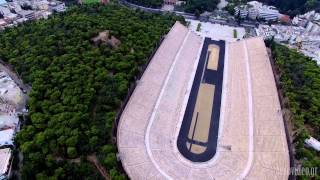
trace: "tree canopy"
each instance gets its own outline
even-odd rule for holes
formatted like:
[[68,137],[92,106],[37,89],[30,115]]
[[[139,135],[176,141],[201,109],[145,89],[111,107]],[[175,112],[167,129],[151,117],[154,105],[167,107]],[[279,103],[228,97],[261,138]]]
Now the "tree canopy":
[[[320,12],[320,1],[318,0],[256,0],[258,1],[268,5],[271,5],[277,7],[281,13],[289,15],[292,17],[297,15],[306,13],[308,11],[315,10],[319,12]],[[234,7],[237,5],[242,4],[249,2],[249,0],[230,0],[228,6],[227,5],[227,10],[230,12],[232,12]]]
[[216,9],[217,5],[220,1],[221,0],[186,0],[186,4],[183,7],[185,12],[199,14],[204,13],[202,12],[207,11],[211,12]]
[[[175,21],[184,19],[170,15],[160,15],[131,10],[114,4],[103,6],[96,4],[77,7],[72,7],[65,13],[55,15],[46,20],[25,23],[14,28],[7,28],[0,35],[0,58],[12,65],[23,78],[25,82],[32,85],[32,90],[29,95],[29,118],[15,139],[17,146],[23,154],[23,164],[22,173],[23,179],[99,179],[103,178],[87,160],[88,155],[96,154],[101,164],[106,168],[113,179],[122,179],[126,177],[119,172],[116,160],[116,149],[113,145],[111,132],[115,115],[128,91],[131,82],[135,81],[135,77],[141,70],[140,66],[144,65],[159,41],[162,35],[166,34]],[[89,40],[104,30],[109,30],[110,34],[121,41],[121,45],[116,49],[104,44],[95,45]]]
[[[290,49],[285,46],[273,43],[272,46],[272,50],[276,65],[280,72],[280,80],[281,90],[283,90],[287,107],[291,113],[291,120],[293,123],[295,134],[294,140],[296,152],[295,156],[301,162],[304,167],[320,167],[320,154],[313,150],[304,146],[304,140],[310,136],[310,135],[319,140],[320,138],[320,68],[315,61],[292,49]],[[308,175],[299,177],[302,179],[309,179]],[[320,178],[318,173],[316,179]]]
[[267,4],[272,5],[278,8],[283,13],[287,14],[291,16],[294,16],[298,14],[302,14],[306,12],[311,10],[315,10],[319,11],[320,9],[320,1],[318,0],[259,0],[259,1]]
[[132,3],[138,5],[150,8],[161,8],[162,4],[163,4],[163,0],[127,0],[127,1]]
[[[202,12],[207,11],[211,12],[216,9],[217,5],[220,1],[221,0],[185,0],[185,4],[182,5],[182,7],[178,8],[188,13],[192,13],[199,14],[204,13]],[[162,4],[163,4],[163,0],[126,0],[129,2],[146,7],[153,8],[161,8]]]

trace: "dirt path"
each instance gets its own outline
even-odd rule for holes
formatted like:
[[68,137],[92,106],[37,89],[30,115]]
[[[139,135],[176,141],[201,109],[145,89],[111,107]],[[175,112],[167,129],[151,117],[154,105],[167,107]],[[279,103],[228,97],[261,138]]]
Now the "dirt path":
[[111,179],[107,171],[99,162],[95,154],[93,154],[88,156],[87,155],[87,160],[92,163],[93,163],[100,173],[104,178],[104,179],[109,180]]

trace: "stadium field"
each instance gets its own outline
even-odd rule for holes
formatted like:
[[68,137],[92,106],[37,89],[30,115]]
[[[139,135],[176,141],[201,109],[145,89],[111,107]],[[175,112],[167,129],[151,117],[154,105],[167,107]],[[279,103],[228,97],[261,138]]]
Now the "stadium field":
[[180,153],[188,159],[195,162],[202,162],[207,161],[215,155],[217,142],[217,136],[219,125],[221,99],[224,63],[224,51],[225,41],[214,41],[206,37],[202,50],[198,66],[191,91],[178,139],[177,144]]

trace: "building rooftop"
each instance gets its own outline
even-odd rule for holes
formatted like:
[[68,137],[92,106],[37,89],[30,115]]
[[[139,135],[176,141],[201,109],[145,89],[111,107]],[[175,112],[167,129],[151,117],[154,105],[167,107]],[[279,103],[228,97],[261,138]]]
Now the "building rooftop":
[[316,139],[312,137],[310,137],[310,138],[305,140],[305,143],[309,146],[313,148],[318,151],[320,151],[320,142]]
[[7,4],[7,1],[5,0],[0,0],[0,5]]
[[[10,128],[14,128],[18,125],[19,121],[19,118],[15,115],[13,107],[8,106],[10,105],[0,104],[0,129]],[[4,114],[2,114],[1,111],[3,112],[8,111]]]
[[[6,24],[1,19],[0,26],[0,30],[2,30],[8,27],[12,27],[25,21],[29,20],[42,19],[42,18],[47,19],[49,15],[50,15],[54,12],[62,12],[66,11],[66,8],[65,3],[57,0],[49,0],[51,1],[45,0],[13,0],[7,2],[6,0],[0,0],[0,13],[3,14]],[[27,5],[31,7],[31,10],[23,10],[20,5]]]
[[10,167],[10,161],[12,154],[11,155],[11,150],[10,148],[6,148],[4,149],[0,149],[0,177],[1,179],[3,175],[5,175]]
[[2,71],[0,71],[0,93],[1,97],[0,99],[4,101],[9,104],[16,105],[17,105],[21,102],[23,98],[23,94],[21,90],[15,83],[8,74]]
[[[11,13],[9,9],[6,7],[0,6],[0,12],[5,15],[8,14],[10,14]],[[2,0],[0,0],[0,1],[1,1]]]
[[0,147],[2,146],[13,145],[13,141],[14,133],[15,133],[14,129],[10,128],[11,129],[1,130],[0,131]]
[[7,24],[7,23],[4,19],[0,19],[0,26],[3,26]]
[[22,16],[26,16],[35,12],[32,10],[23,10],[19,11],[16,13]]

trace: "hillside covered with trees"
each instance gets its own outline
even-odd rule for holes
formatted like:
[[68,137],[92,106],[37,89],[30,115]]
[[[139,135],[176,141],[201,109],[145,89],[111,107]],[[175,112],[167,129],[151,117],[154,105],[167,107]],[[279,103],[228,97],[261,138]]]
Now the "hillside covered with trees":
[[291,16],[294,16],[298,14],[303,14],[308,11],[313,10],[315,10],[320,11],[320,1],[318,0],[257,0],[264,3],[265,3],[269,5],[272,5],[278,8],[282,13],[287,14]]
[[[320,0],[256,0],[263,3],[269,5],[275,6],[280,12],[281,13],[289,15],[292,17],[297,15],[299,14],[303,14],[309,11],[314,10],[320,12]],[[232,13],[234,7],[240,4],[245,4],[251,0],[229,0],[229,5],[228,3],[227,10]]]
[[[220,1],[221,0],[184,0],[185,3],[182,3],[181,7],[179,6],[176,7],[177,10],[182,11],[189,13],[193,13],[197,15],[197,16],[204,12],[204,11],[208,11],[211,12],[216,9],[217,6]],[[163,0],[127,0],[127,1],[132,3],[138,5],[151,8],[161,8],[163,3]]]
[[161,8],[163,3],[163,0],[127,0],[127,1],[132,3],[138,5],[150,8]]
[[[79,7],[72,7],[65,13],[52,16],[49,19],[26,23],[15,28],[8,28],[0,33],[0,58],[14,66],[25,82],[32,85],[28,106],[29,110],[29,119],[25,122],[22,130],[15,139],[17,146],[23,154],[23,167],[21,171],[24,179],[76,179],[103,179],[93,164],[87,160],[93,157],[97,157],[112,179],[124,179],[125,177],[119,170],[116,154],[116,148],[113,144],[112,137],[112,128],[116,113],[128,91],[130,84],[135,78],[159,42],[161,36],[167,33],[176,20],[185,21],[181,18],[170,15],[158,15],[127,9],[114,4],[103,6],[96,4]],[[106,44],[94,45],[90,40],[99,33],[107,30],[122,43],[117,49]]]
[[195,13],[197,15],[203,13],[204,11],[208,11],[211,12],[216,9],[218,4],[221,1],[219,0],[186,0],[186,4],[183,7],[184,11],[190,13]]
[[185,12],[189,13],[193,13],[197,15],[197,16],[205,11],[207,11],[211,12],[216,9],[218,4],[219,4],[220,0],[186,0],[185,6],[184,4],[182,7],[182,8]]
[[[310,148],[304,147],[304,140],[311,135],[320,141],[320,68],[315,61],[294,50],[290,49],[285,46],[273,43],[272,47],[272,51],[276,66],[280,75],[280,89],[283,93],[285,98],[284,101],[286,107],[285,108],[290,110],[290,114],[288,114],[292,123],[293,123],[295,152],[296,159],[300,161],[304,167],[320,167],[320,154]],[[311,177],[305,176],[298,176],[302,179],[308,179]],[[320,179],[320,175],[318,173],[316,179]]]

